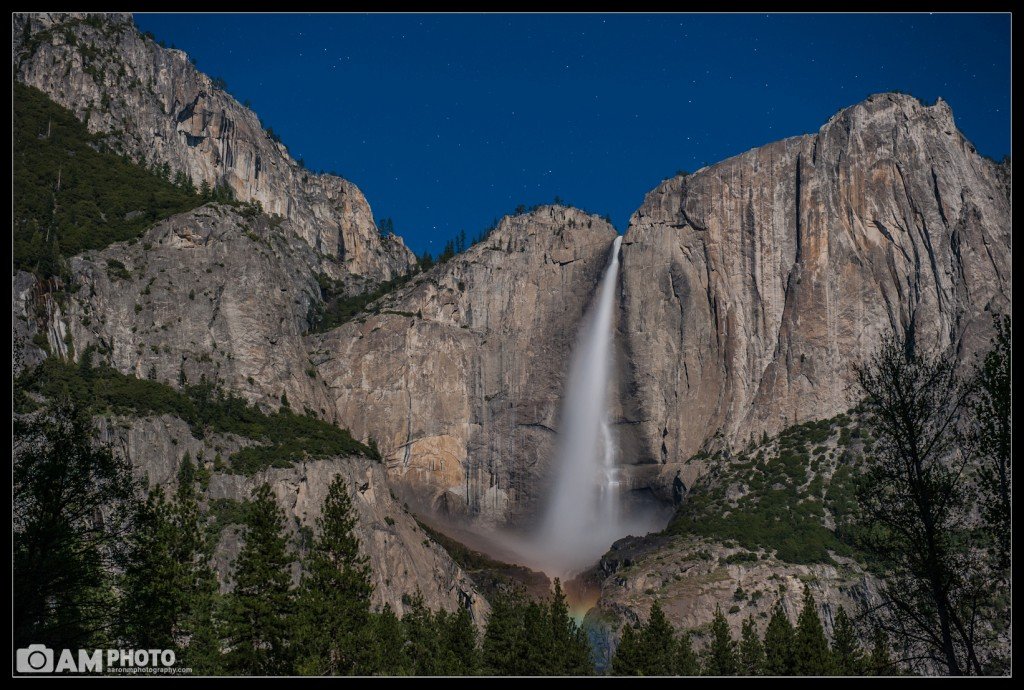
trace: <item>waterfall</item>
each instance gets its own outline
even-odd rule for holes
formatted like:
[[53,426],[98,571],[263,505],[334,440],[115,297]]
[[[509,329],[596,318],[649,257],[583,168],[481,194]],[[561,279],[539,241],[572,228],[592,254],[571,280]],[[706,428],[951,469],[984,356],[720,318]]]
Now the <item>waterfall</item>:
[[622,524],[619,488],[620,480],[615,438],[609,417],[608,393],[612,360],[613,319],[619,264],[620,237],[615,238],[609,263],[601,282],[597,296],[586,316],[573,353],[567,386],[563,399],[555,468],[555,478],[543,523],[533,546],[549,575],[564,577],[594,563],[615,539],[625,535]]
[[[607,267],[599,285],[597,295],[584,316],[572,354],[568,378],[562,400],[558,435],[552,465],[552,483],[547,494],[546,510],[537,529],[525,532],[513,528],[493,530],[488,536],[489,548],[498,550],[501,558],[543,571],[549,576],[568,580],[596,563],[615,541],[629,535],[641,536],[664,527],[672,513],[671,508],[642,495],[624,496],[620,490],[623,472],[619,456],[619,445],[609,412],[613,365],[613,324],[618,278],[621,237],[615,238]],[[582,615],[590,605],[577,611]],[[575,605],[588,602],[579,599]]]

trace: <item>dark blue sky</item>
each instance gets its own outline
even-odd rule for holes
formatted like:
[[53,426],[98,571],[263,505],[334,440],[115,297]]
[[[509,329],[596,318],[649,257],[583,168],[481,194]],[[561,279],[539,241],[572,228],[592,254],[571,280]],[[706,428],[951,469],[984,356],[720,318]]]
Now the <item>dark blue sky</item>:
[[931,103],[938,95],[950,102],[959,127],[982,153],[998,158],[1010,151],[1010,15],[242,15],[136,14],[138,27],[192,54],[201,70],[227,80],[229,92],[252,107],[312,169],[335,171],[361,186],[378,218],[392,216],[396,229],[414,250],[438,252],[461,227],[471,236],[519,204],[549,203],[556,195],[572,204],[610,216],[621,231],[647,191],[678,170],[692,171],[770,141],[817,130],[836,111],[879,91],[902,90]]

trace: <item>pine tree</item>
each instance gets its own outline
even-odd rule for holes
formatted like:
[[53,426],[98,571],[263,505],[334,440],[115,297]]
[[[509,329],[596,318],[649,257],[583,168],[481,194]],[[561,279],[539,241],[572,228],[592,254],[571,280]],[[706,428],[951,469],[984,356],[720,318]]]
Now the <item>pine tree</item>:
[[447,616],[443,627],[446,645],[451,655],[452,664],[446,675],[476,675],[480,670],[480,652],[477,642],[477,633],[469,612],[466,608],[461,608]]
[[795,645],[795,633],[791,624],[780,601],[776,604],[765,633],[764,642],[764,650],[766,659],[765,668],[766,674],[778,676],[793,675],[795,671],[794,649]]
[[834,620],[833,629],[833,636],[831,648],[832,667],[834,675],[849,676],[863,675],[864,670],[864,660],[853,624],[844,608],[840,606]]
[[406,646],[407,653],[413,666],[413,675],[422,676],[434,676],[444,674],[446,664],[444,638],[435,618],[426,606],[421,592],[418,589],[408,604],[408,609],[403,616],[402,623],[405,629],[408,642]]
[[548,602],[528,601],[520,609],[522,633],[518,640],[517,651],[515,655],[518,675],[550,675],[551,651],[554,644],[550,621]]
[[355,668],[370,615],[370,600],[373,590],[367,558],[359,553],[360,543],[354,532],[357,520],[345,480],[339,475],[331,483],[317,524],[319,533],[304,564],[304,573],[296,604],[299,617],[297,634],[300,649],[298,667],[301,672],[322,675],[348,674]]
[[440,609],[434,612],[426,611],[427,629],[432,631],[433,637],[432,643],[434,648],[429,654],[428,662],[425,669],[418,669],[416,675],[445,676],[454,676],[467,675],[463,670],[461,661],[457,657],[452,645],[451,631],[456,614]]
[[513,675],[517,673],[519,665],[517,655],[519,651],[522,634],[522,623],[518,610],[522,604],[519,595],[503,592],[497,595],[492,603],[491,611],[487,621],[482,646],[482,661],[484,673],[491,675]]
[[283,514],[275,501],[269,485],[264,483],[254,493],[247,520],[244,544],[237,559],[233,578],[235,586],[228,598],[225,614],[225,635],[228,649],[225,659],[225,669],[230,673],[242,675],[275,675],[288,673],[290,669],[288,644],[293,613],[293,597],[290,588],[290,559],[283,527]]
[[726,676],[735,675],[738,670],[738,663],[735,649],[736,643],[731,637],[728,625],[719,605],[716,609],[711,628],[712,639],[704,654],[703,667],[704,675],[713,676]]
[[817,610],[814,599],[809,587],[805,587],[803,599],[803,605],[799,615],[795,636],[795,671],[797,675],[812,676],[828,675],[831,671],[831,663],[829,647]]
[[379,233],[383,238],[395,233],[393,220],[389,217],[380,219],[378,225]]
[[223,657],[218,614],[223,602],[217,591],[217,584],[214,578],[211,587],[199,591],[186,624],[190,635],[181,659],[181,665],[190,668],[198,675],[217,675],[223,672]]
[[[16,648],[39,642],[53,648],[86,648],[111,643],[107,631],[114,606],[112,572],[125,532],[130,526],[135,486],[128,461],[107,446],[96,446],[90,416],[74,403],[65,399],[29,419],[15,418],[12,425],[13,619],[13,641]],[[96,519],[103,509],[103,520]]]
[[641,646],[642,630],[639,622],[629,625],[625,625],[622,630],[622,634],[615,651],[611,666],[612,674],[622,676],[638,676],[643,675],[643,658]]
[[368,628],[365,637],[365,646],[367,653],[360,661],[355,672],[360,675],[386,675],[397,676],[412,675],[413,665],[406,653],[406,633],[402,622],[394,613],[387,603],[382,610],[371,617],[371,624]]
[[446,244],[442,252],[437,261],[439,263],[443,263],[454,257],[456,253],[454,241],[450,239]]
[[589,642],[584,631],[570,617],[566,598],[558,578],[554,582],[554,589],[547,609],[547,613],[550,629],[551,643],[548,650],[547,672],[552,675],[592,675],[594,671]]
[[[680,658],[681,652],[674,635],[674,629],[668,621],[659,603],[655,601],[652,605],[647,623],[642,625],[638,622],[631,626],[625,626],[612,665],[613,673],[617,675],[634,675],[645,676],[674,675],[681,663],[689,663]],[[689,655],[693,656],[692,647],[688,646]],[[696,665],[695,657],[692,662]]]
[[742,633],[739,652],[740,656],[740,671],[742,675],[753,676],[763,675],[765,671],[766,659],[763,645],[757,634],[753,618],[749,617],[743,622]]
[[700,672],[699,662],[696,654],[693,649],[690,633],[687,630],[680,634],[675,653],[674,674],[681,676],[697,676]]
[[162,488],[155,488],[149,492],[147,499],[137,506],[133,522],[134,528],[128,535],[126,556],[121,579],[120,636],[126,646],[139,649],[178,649],[176,632],[185,614],[188,592],[185,586],[183,569],[176,558],[174,543],[178,536],[171,514],[172,508],[165,499]]
[[182,662],[197,673],[212,675],[219,673],[221,666],[221,645],[217,630],[217,609],[220,601],[216,576],[209,564],[213,547],[207,538],[204,527],[205,519],[199,507],[196,483],[200,481],[196,466],[186,452],[179,469],[178,482],[171,519],[177,534],[175,542],[176,559],[182,566],[183,587],[187,589],[186,606],[178,634],[189,641],[183,651]]
[[674,672],[676,645],[674,634],[674,629],[668,621],[659,603],[655,601],[652,605],[648,621],[641,632],[641,647],[643,651],[643,674],[647,676],[664,675],[670,675]]
[[869,657],[866,662],[866,675],[876,676],[895,675],[896,671],[889,653],[889,645],[887,636],[881,628],[876,627],[872,637],[872,648]]

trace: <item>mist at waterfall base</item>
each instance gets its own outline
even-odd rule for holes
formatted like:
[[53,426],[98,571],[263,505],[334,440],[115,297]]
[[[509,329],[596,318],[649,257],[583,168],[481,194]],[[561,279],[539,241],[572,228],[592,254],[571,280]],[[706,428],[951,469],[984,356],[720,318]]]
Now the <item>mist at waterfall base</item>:
[[617,440],[609,415],[613,362],[614,321],[621,236],[615,239],[608,265],[596,296],[585,317],[574,348],[566,390],[563,396],[551,491],[543,521],[530,535],[495,535],[518,555],[518,562],[564,580],[595,564],[615,541],[629,535],[644,535],[665,525],[665,511],[635,506],[626,511],[622,491]]

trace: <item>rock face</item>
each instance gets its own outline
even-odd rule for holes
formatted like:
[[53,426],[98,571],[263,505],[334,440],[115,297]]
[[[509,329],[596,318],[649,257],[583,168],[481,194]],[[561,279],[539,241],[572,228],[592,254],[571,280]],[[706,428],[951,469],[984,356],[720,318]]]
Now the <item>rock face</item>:
[[[386,603],[401,616],[410,598],[419,590],[429,608],[453,610],[465,606],[479,625],[485,620],[489,606],[459,566],[417,524],[390,493],[382,465],[362,457],[349,457],[326,460],[303,462],[288,468],[273,468],[248,476],[214,472],[204,493],[207,501],[222,499],[246,501],[260,484],[269,483],[284,514],[286,527],[293,542],[300,542],[300,529],[314,530],[330,485],[337,475],[345,477],[358,518],[355,533],[360,540],[362,552],[370,559],[374,587],[373,604],[380,606]],[[166,415],[158,417],[100,419],[100,441],[112,442],[130,457],[137,477],[147,477],[151,485],[174,487],[179,464],[185,452],[213,471],[212,461],[218,451],[227,454],[250,442],[227,435],[213,435],[201,441],[193,437],[185,421]],[[230,588],[231,566],[244,540],[244,531],[236,525],[222,525],[220,540],[214,555],[214,565],[223,588]]]
[[313,251],[291,232],[288,220],[278,225],[266,216],[244,215],[228,205],[208,204],[155,225],[136,243],[120,243],[70,260],[73,282],[60,319],[50,320],[70,332],[76,358],[92,346],[100,357],[122,372],[178,386],[184,382],[215,381],[247,398],[277,408],[284,395],[298,412],[307,408],[328,419],[334,407],[307,356],[304,335],[311,306],[321,298],[315,275],[318,259]]
[[383,300],[378,314],[350,322],[314,341],[312,355],[333,399],[335,414],[359,438],[375,437],[387,459],[390,475],[427,509],[473,521],[502,523],[511,518],[534,518],[544,490],[558,418],[558,405],[577,328],[608,260],[616,230],[599,218],[571,208],[547,205],[525,215],[505,218],[487,239]]
[[[734,639],[739,639],[743,621],[750,616],[754,619],[758,635],[762,638],[775,603],[780,602],[794,626],[801,607],[804,589],[808,588],[814,596],[826,635],[831,636],[835,614],[841,605],[850,615],[861,610],[861,606],[879,602],[878,581],[852,560],[841,558],[837,564],[798,565],[785,563],[763,554],[763,559],[736,560],[735,556],[746,552],[716,542],[687,537],[653,537],[644,539],[628,539],[618,542],[588,576],[599,581],[600,597],[598,604],[586,615],[589,624],[610,630],[619,630],[622,625],[647,620],[652,603],[657,600],[676,629],[695,631],[694,645],[698,648],[705,646],[703,637],[718,605],[726,617]],[[613,634],[610,647],[618,644]]]
[[172,175],[183,172],[199,187],[202,182],[229,187],[241,201],[259,201],[267,212],[293,221],[289,228],[325,258],[323,270],[337,279],[347,279],[355,289],[363,284],[356,276],[375,283],[406,273],[415,263],[415,257],[397,236],[380,237],[370,208],[359,188],[339,176],[311,174],[292,159],[283,145],[270,138],[255,113],[244,107],[206,75],[197,70],[183,51],[163,48],[137,30],[129,15],[15,14],[13,24],[15,78],[37,88],[84,120],[90,131],[104,135],[107,143],[136,160],[151,164],[169,164]]
[[[726,443],[739,443],[805,420],[829,417],[852,406],[852,365],[873,350],[882,334],[894,328],[912,330],[918,343],[927,348],[952,348],[965,358],[987,344],[991,328],[990,310],[1007,312],[1011,299],[1009,178],[1004,168],[981,156],[956,128],[948,105],[941,100],[929,107],[906,95],[882,94],[839,112],[817,134],[787,139],[748,152],[690,175],[669,179],[652,191],[632,218],[623,243],[623,333],[631,365],[630,384],[640,429],[640,462],[673,463],[684,461],[718,433]],[[660,485],[665,495],[676,470],[666,467]]]
[[[250,477],[217,473],[211,479],[208,493],[209,499],[247,500],[261,483],[269,483],[284,512],[291,532],[295,535],[301,527],[314,528],[329,487],[336,475],[344,476],[359,518],[355,532],[360,541],[362,553],[369,558],[374,586],[373,604],[380,606],[387,604],[400,615],[406,610],[408,602],[418,589],[423,595],[425,604],[432,609],[456,610],[465,607],[479,625],[485,620],[489,607],[472,582],[442,547],[431,539],[390,493],[383,467],[364,458],[345,458],[336,460],[300,463],[289,469],[270,469]],[[235,557],[234,537],[225,535],[215,556],[226,561]]]
[[35,276],[20,270],[12,277],[12,341],[14,348],[14,354],[12,358],[12,371],[15,376],[25,369],[33,367],[43,360],[46,352],[34,341],[47,336],[40,329],[40,324],[50,323],[53,303],[46,300],[46,291],[39,291],[39,284]]

